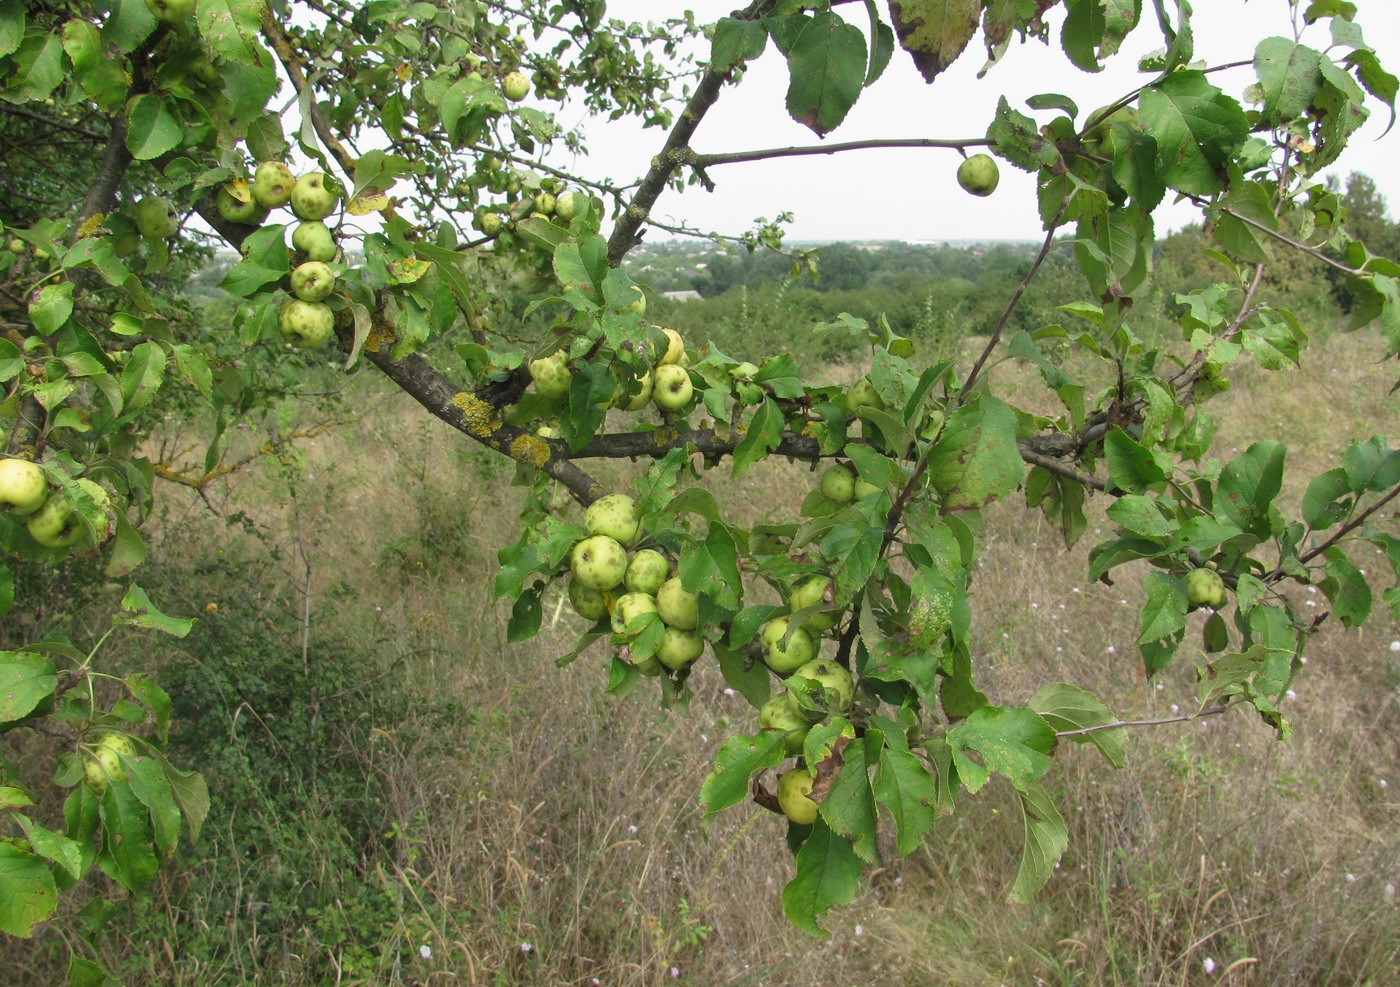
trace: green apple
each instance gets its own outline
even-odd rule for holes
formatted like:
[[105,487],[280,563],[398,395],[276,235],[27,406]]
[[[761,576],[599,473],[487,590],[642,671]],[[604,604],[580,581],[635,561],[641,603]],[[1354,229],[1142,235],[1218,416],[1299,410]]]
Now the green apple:
[[679,332],[667,327],[660,327],[660,331],[666,336],[667,344],[665,351],[656,359],[657,365],[666,365],[679,364],[684,356],[685,350],[683,338]]
[[589,505],[585,513],[584,524],[585,530],[591,535],[606,535],[624,545],[630,544],[636,537],[639,527],[635,500],[626,494],[611,494],[600,498]]
[[795,768],[786,772],[779,777],[777,785],[777,795],[779,806],[787,818],[793,823],[801,825],[810,825],[815,822],[818,814],[818,804],[809,798],[813,785],[813,778],[805,769]]
[[173,24],[189,20],[195,12],[196,6],[196,0],[145,0],[145,4],[149,11],[158,21]]
[[283,163],[276,161],[264,161],[257,164],[250,190],[253,198],[259,206],[268,209],[277,208],[287,205],[291,198],[296,181],[289,168]]
[[325,263],[317,261],[309,261],[300,265],[291,272],[290,279],[292,290],[300,300],[311,302],[319,302],[330,296],[334,289],[336,281],[334,273]]
[[[91,529],[83,523],[83,535],[76,544],[80,551],[95,548],[107,539],[113,529],[110,496],[105,489],[95,482],[86,478],[80,478],[75,481],[91,498],[102,517],[101,528]],[[79,523],[83,521],[80,516]]]
[[477,217],[476,226],[483,234],[489,237],[494,237],[500,234],[504,226],[504,221],[500,214],[495,212],[486,212]]
[[835,464],[823,471],[820,480],[820,489],[822,494],[832,501],[838,504],[848,504],[854,499],[855,483],[855,476],[849,468],[840,464]]
[[685,630],[693,630],[698,626],[699,614],[699,596],[685,588],[679,576],[675,576],[666,581],[656,593],[658,608],[664,622],[669,626]]
[[851,673],[837,662],[825,659],[818,658],[808,662],[797,668],[787,680],[790,689],[794,679],[802,679],[819,684],[824,692],[826,709],[831,712],[844,714],[850,709],[854,696],[854,683]]
[[[49,496],[38,510],[28,516],[26,524],[31,537],[40,544],[50,548],[64,548],[80,545],[84,548],[94,547],[107,537],[107,525],[100,531],[90,530],[87,520],[58,492]],[[80,478],[76,482],[93,500],[101,512],[105,514],[110,506],[110,499],[105,490],[91,480]]]
[[624,582],[627,565],[627,552],[620,543],[607,535],[594,535],[580,540],[573,548],[570,559],[571,569],[574,579],[589,588],[602,592],[610,591]]
[[765,649],[765,660],[771,669],[782,675],[790,674],[815,657],[816,649],[811,637],[807,631],[800,627],[794,629],[785,646],[782,642],[788,631],[789,622],[786,618],[776,618],[765,625],[760,637]]
[[653,391],[652,400],[662,410],[674,412],[681,410],[691,401],[693,394],[693,386],[687,370],[675,364],[665,364],[655,368],[653,372]]
[[854,493],[854,500],[861,500],[870,495],[882,492],[883,488],[869,482],[858,476],[855,478]]
[[633,555],[628,565],[624,579],[627,590],[655,595],[669,578],[669,563],[665,556],[652,549],[642,549]]
[[133,229],[128,229],[114,235],[112,241],[114,254],[121,259],[131,256],[139,249],[141,240],[139,233]]
[[633,395],[623,407],[627,412],[636,412],[641,410],[652,403],[654,388],[652,372],[648,371],[637,379],[640,383],[637,393]]
[[572,219],[576,214],[580,194],[573,191],[566,191],[556,197],[555,206],[555,215],[566,222]]
[[1218,609],[1227,602],[1227,593],[1225,584],[1218,572],[1209,568],[1196,568],[1187,573],[1185,577],[1188,601],[1192,609],[1203,607]]
[[48,482],[42,470],[38,465],[23,459],[9,458],[0,461],[0,513],[9,513],[18,517],[26,517],[35,513],[43,506],[49,495]]
[[[822,575],[813,575],[796,584],[789,593],[789,606],[794,611],[824,603],[829,606],[834,604],[827,594],[831,583],[830,577]],[[840,611],[832,610],[815,613],[804,622],[803,627],[811,633],[819,633],[836,626],[840,618]]]
[[25,252],[25,243],[20,239],[14,238],[7,241],[7,249],[12,253],[17,254],[21,254]]
[[530,80],[521,72],[517,70],[506,73],[501,80],[502,93],[508,101],[519,102],[527,96],[530,90]]
[[278,316],[278,329],[285,340],[303,348],[318,348],[329,342],[333,335],[334,327],[334,312],[323,302],[312,302],[299,299],[294,299],[282,304]]
[[606,600],[600,591],[586,586],[575,579],[571,579],[568,588],[568,598],[571,605],[578,615],[590,621],[596,622],[606,616],[608,612]]
[[225,186],[219,189],[215,197],[215,207],[220,217],[227,221],[247,225],[260,225],[267,215],[267,210],[259,206],[257,202],[251,199],[247,201],[240,200]]
[[301,220],[322,220],[335,211],[340,197],[328,187],[326,174],[318,171],[304,174],[296,180],[291,190],[290,204],[293,211]]
[[97,739],[89,756],[84,758],[84,773],[87,784],[99,794],[105,790],[109,782],[120,782],[127,779],[127,771],[120,761],[120,755],[133,756],[137,752],[130,737],[116,733],[106,733]]
[[613,606],[611,613],[611,624],[614,635],[624,642],[630,641],[644,629],[644,625],[633,623],[644,614],[658,614],[656,600],[652,595],[644,592],[627,592],[618,597]]
[[673,671],[678,671],[690,665],[700,657],[704,649],[704,640],[696,631],[683,629],[668,625],[665,629],[663,637],[655,656],[662,665]]
[[140,200],[135,208],[135,221],[138,230],[143,237],[153,240],[171,238],[179,227],[178,217],[173,206],[168,199],[157,196],[149,196]]
[[324,222],[317,220],[308,220],[298,224],[292,234],[292,244],[295,249],[301,252],[311,261],[328,262],[334,260],[338,253],[338,248],[330,229]]
[[546,192],[541,192],[533,198],[534,207],[537,212],[546,216],[554,214],[557,207],[557,199],[552,193]]
[[979,153],[968,158],[961,163],[957,171],[957,181],[962,188],[971,194],[981,197],[989,196],[996,189],[999,179],[999,170],[996,160],[986,153]]
[[859,414],[862,408],[884,409],[884,403],[868,377],[862,377],[849,388],[846,395],[847,410],[851,414]]
[[761,729],[772,729],[784,731],[784,751],[790,755],[801,754],[804,740],[812,725],[798,705],[790,692],[784,691],[772,696],[761,708],[759,714],[759,724]]
[[646,295],[640,286],[631,285],[629,293],[630,300],[619,307],[619,311],[626,313],[634,313],[644,316],[647,305]]
[[563,398],[569,394],[573,376],[569,369],[562,351],[557,351],[546,357],[531,361],[527,367],[536,391],[540,396],[553,399]]

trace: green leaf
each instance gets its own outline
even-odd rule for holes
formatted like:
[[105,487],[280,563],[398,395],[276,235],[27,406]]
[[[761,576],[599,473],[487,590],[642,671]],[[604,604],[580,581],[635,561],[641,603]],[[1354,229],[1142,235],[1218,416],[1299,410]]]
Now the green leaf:
[[766,397],[748,423],[747,431],[733,453],[732,476],[738,476],[755,462],[763,458],[781,442],[786,424],[782,411],[771,398]]
[[102,847],[97,859],[98,866],[111,878],[129,891],[138,890],[155,877],[159,869],[149,813],[127,783],[114,781],[107,786],[101,798],[100,813],[102,832]]
[[726,72],[737,63],[759,57],[765,49],[768,35],[762,23],[758,21],[725,17],[716,22],[711,48],[710,67],[717,72]]
[[936,819],[938,803],[934,780],[925,762],[911,752],[886,747],[881,750],[873,787],[875,800],[889,812],[895,824],[897,849],[901,856],[910,854],[920,846],[923,835],[931,829]]
[[840,754],[841,761],[828,792],[821,802],[820,816],[837,833],[850,840],[855,853],[867,863],[878,863],[879,855],[876,840],[877,819],[875,798],[871,788],[869,773],[870,748],[875,748],[878,759],[879,739],[867,735],[845,745]]
[[1017,421],[1015,411],[995,397],[983,396],[960,408],[947,419],[941,438],[928,453],[928,476],[942,497],[944,510],[975,510],[1018,488],[1026,471],[1016,442]]
[[66,324],[73,311],[73,282],[65,282],[46,286],[36,293],[28,308],[29,315],[36,329],[43,335],[51,335]]
[[[1042,687],[1030,701],[1029,706],[1045,719],[1057,733],[1102,726],[1117,721],[1117,717],[1102,701],[1087,691],[1066,683],[1052,683]],[[1070,737],[1073,742],[1094,744],[1114,768],[1123,768],[1126,759],[1122,744],[1117,731],[1099,730],[1094,732]]]
[[1335,546],[1326,550],[1324,566],[1326,574],[1320,585],[1332,605],[1334,611],[1345,627],[1350,629],[1361,625],[1368,618],[1372,605],[1372,594],[1366,578],[1351,562],[1343,550]]
[[785,757],[783,745],[784,732],[780,730],[764,730],[753,736],[733,736],[727,740],[716,754],[714,768],[701,785],[700,798],[707,818],[745,799],[749,793],[749,780],[756,772],[781,764]]
[[63,50],[58,34],[54,32],[49,34],[34,34],[26,37],[10,57],[8,68],[13,70],[0,93],[0,98],[15,105],[40,101],[50,96],[64,78]]
[[1235,522],[1242,530],[1263,539],[1269,536],[1268,512],[1281,488],[1286,448],[1277,442],[1261,441],[1253,445],[1229,462],[1222,471],[1215,500],[1216,512]]
[[1164,182],[1170,187],[1190,195],[1210,196],[1225,189],[1223,177],[1227,164],[1248,136],[1249,126],[1244,112],[1237,102],[1213,85],[1202,71],[1182,69],[1145,88],[1140,98],[1140,115],[1143,126],[1158,142],[1158,170]]
[[798,853],[796,874],[783,889],[782,900],[785,914],[796,927],[813,936],[827,936],[818,923],[832,906],[848,903],[854,897],[863,865],[849,841],[834,833],[819,816]]
[[210,50],[220,60],[248,66],[258,64],[260,54],[266,59],[267,54],[256,41],[259,36],[265,0],[199,0],[196,10],[196,21],[201,37]]
[[149,810],[155,847],[161,856],[167,859],[174,855],[178,842],[181,820],[181,814],[162,764],[152,757],[122,755],[120,759],[128,774],[128,782],[132,791],[141,803]]
[[19,823],[34,852],[58,865],[75,881],[82,876],[82,855],[78,843],[60,833],[55,832],[34,822],[22,813],[17,813],[13,816]]
[[831,11],[824,11],[811,18],[797,37],[792,49],[787,53],[790,79],[787,95],[787,109],[792,118],[823,137],[839,125],[861,94],[867,67],[868,55],[863,33]]
[[1066,824],[1045,789],[1039,783],[1028,783],[1018,788],[1025,827],[1025,833],[1022,856],[1010,894],[1011,900],[1022,903],[1031,902],[1053,873],[1055,867],[1068,845],[1068,832]]
[[1354,443],[1343,456],[1343,466],[1351,491],[1358,493],[1365,491],[1383,493],[1400,484],[1400,451],[1391,450],[1384,436],[1376,435],[1367,440]]
[[1063,158],[1057,146],[1043,134],[1034,119],[1013,109],[1007,99],[1003,96],[999,98],[996,112],[986,134],[996,155],[1027,171],[1035,172],[1041,169],[1055,169]]
[[[68,987],[122,987],[121,983],[111,977],[101,965],[92,961],[73,956],[70,960],[68,975]],[[102,899],[93,899],[93,902],[98,902]]]
[[0,57],[7,56],[17,50],[24,37],[26,22],[26,4],[20,0],[0,0]]
[[52,661],[39,655],[23,652],[0,652],[0,726],[20,719],[28,715],[46,698],[53,695],[57,687],[56,668]]
[[751,662],[743,650],[730,648],[711,642],[711,648],[717,660],[726,683],[745,697],[756,707],[760,707],[770,696],[771,673],[762,662]]
[[1161,572],[1150,572],[1144,576],[1143,585],[1146,595],[1140,614],[1140,632],[1136,643],[1140,645],[1172,637],[1183,630],[1188,609],[1188,599],[1184,582],[1178,578]]
[[1269,127],[1281,127],[1306,114],[1322,84],[1320,68],[1322,56],[1315,50],[1288,38],[1272,37],[1260,42],[1255,51],[1254,65],[1264,97],[1261,122]]
[[1167,473],[1151,451],[1128,435],[1122,428],[1116,427],[1104,437],[1104,453],[1111,480],[1119,489],[1131,493],[1145,493],[1153,486],[1165,481]]
[[1338,467],[1317,475],[1309,484],[1302,501],[1302,514],[1305,522],[1315,530],[1324,530],[1348,516],[1355,503],[1349,496],[1354,491],[1345,469]]
[[[986,706],[973,712],[962,722],[948,730],[944,738],[952,750],[954,763],[968,791],[974,793],[981,789],[993,772],[1005,776],[1019,789],[1042,776],[1049,767],[1050,755],[1056,741],[1054,728],[1034,710],[1026,708]],[[980,758],[980,764],[967,755],[974,751]]]
[[1115,501],[1107,510],[1107,515],[1128,533],[1147,538],[1161,538],[1169,536],[1175,531],[1177,526],[1173,520],[1164,516],[1156,500],[1145,496],[1133,494],[1124,496]]
[[678,570],[686,589],[707,595],[722,607],[733,609],[739,605],[737,589],[740,585],[737,547],[732,534],[726,526],[717,522],[711,522],[704,540],[697,543],[680,558]]
[[507,630],[507,642],[516,643],[531,639],[538,633],[542,618],[542,595],[546,584],[539,580],[535,585],[522,591],[513,602]]
[[126,106],[127,126],[126,144],[129,152],[135,160],[144,161],[159,157],[181,145],[185,138],[184,131],[178,119],[162,97],[150,94],[135,96]]
[[0,932],[23,938],[30,938],[35,925],[49,918],[57,907],[57,892],[52,873],[43,859],[6,841],[0,841]]
[[105,113],[113,113],[122,105],[129,88],[125,62],[108,56],[97,28],[89,22],[75,18],[68,21],[63,27],[63,46],[73,66],[73,75],[83,89]]
[[981,0],[890,0],[890,15],[901,46],[909,53],[925,81],[930,83],[961,55],[976,32],[982,5]]
[[124,596],[121,605],[126,614],[118,615],[113,622],[120,624],[152,629],[181,638],[185,637],[193,627],[194,620],[169,617],[156,608],[147,595],[140,587],[132,585]]

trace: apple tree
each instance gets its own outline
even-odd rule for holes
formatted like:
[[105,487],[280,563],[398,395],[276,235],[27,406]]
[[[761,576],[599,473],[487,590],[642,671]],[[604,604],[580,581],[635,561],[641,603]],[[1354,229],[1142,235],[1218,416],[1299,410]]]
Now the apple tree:
[[[878,825],[901,855],[995,779],[1014,788],[1024,812],[1025,848],[1010,896],[1034,897],[1067,844],[1067,828],[1041,780],[1065,744],[1088,745],[1119,765],[1127,726],[1085,683],[1047,681],[1035,694],[994,700],[982,691],[971,645],[987,505],[1014,497],[1077,542],[1086,534],[1085,502],[1099,496],[1111,523],[1088,555],[1092,580],[1142,576],[1139,651],[1149,677],[1179,659],[1200,664],[1197,716],[1249,708],[1286,739],[1285,692],[1308,687],[1301,656],[1317,623],[1294,608],[1289,588],[1315,585],[1347,628],[1365,623],[1377,602],[1400,615],[1400,541],[1379,510],[1400,492],[1400,455],[1382,435],[1354,445],[1305,487],[1299,514],[1280,503],[1289,450],[1269,437],[1224,460],[1213,454],[1210,403],[1234,365],[1286,371],[1309,341],[1299,319],[1261,294],[1269,266],[1308,257],[1346,286],[1355,327],[1379,326],[1378,352],[1400,353],[1400,268],[1346,233],[1341,199],[1319,180],[1371,112],[1393,113],[1397,83],[1365,41],[1356,2],[1287,0],[1297,31],[1237,54],[1255,78],[1233,93],[1194,54],[1190,5],[1182,0],[755,1],[710,25],[666,4],[647,25],[610,18],[604,0],[117,0],[0,3],[0,129],[13,160],[0,176],[0,376],[6,461],[0,465],[0,614],[21,611],[25,570],[86,554],[111,578],[138,578],[158,471],[143,440],[165,408],[195,408],[210,427],[202,483],[217,477],[231,427],[277,387],[270,365],[382,374],[467,441],[514,460],[524,493],[519,539],[500,548],[496,592],[510,602],[509,638],[534,636],[547,600],[567,596],[583,627],[564,663],[589,648],[608,649],[610,691],[654,688],[663,703],[683,705],[696,663],[709,660],[754,707],[752,725],[724,743],[698,796],[714,814],[743,802],[786,815],[795,865],[781,902],[792,922],[812,932],[879,858]],[[893,58],[910,58],[930,86],[955,59],[986,56],[985,86],[1022,43],[1062,47],[1069,71],[1097,72],[1134,30],[1161,35],[1130,91],[1095,109],[1053,92],[1005,95],[979,135],[891,136],[890,144],[922,145],[975,195],[991,194],[1004,168],[1032,173],[1044,241],[980,356],[931,362],[873,312],[817,328],[859,338],[870,359],[855,387],[820,384],[792,355],[730,354],[647,321],[644,292],[621,268],[667,192],[693,182],[722,193],[737,161],[841,152],[842,144],[704,153],[692,140],[704,120],[714,141],[755,59],[787,62],[786,111],[820,138],[836,131],[857,99],[898,99],[882,76]],[[155,681],[68,646],[4,635],[0,663],[0,735],[38,729],[64,739],[51,784],[68,792],[60,818],[40,815],[35,783],[7,761],[0,782],[0,930],[25,937],[95,865],[124,889],[139,889],[199,826],[208,803],[202,780],[163,758],[170,700]],[[1170,196],[1198,206],[1222,280],[1178,295],[1181,346],[1153,349],[1134,332],[1133,305],[1152,277],[1155,209]],[[561,166],[585,141],[559,121],[585,107],[595,121],[631,117],[656,131],[655,151],[626,185]],[[748,526],[700,480],[719,469],[735,490],[772,458],[811,463],[813,486],[785,518]],[[1056,324],[1011,331],[1022,294],[1052,250],[1073,251],[1085,288]],[[231,326],[199,325],[178,289],[219,248],[239,253],[220,286],[237,302]],[[114,624],[185,633],[133,583]],[[989,367],[1004,358],[1035,368],[1045,394],[1000,393]],[[781,249],[781,232],[771,224],[739,237],[750,249]],[[521,312],[504,308],[495,289],[505,278],[532,297]],[[1391,573],[1361,572],[1359,550],[1384,552]],[[604,486],[603,462],[634,463],[627,481]]]

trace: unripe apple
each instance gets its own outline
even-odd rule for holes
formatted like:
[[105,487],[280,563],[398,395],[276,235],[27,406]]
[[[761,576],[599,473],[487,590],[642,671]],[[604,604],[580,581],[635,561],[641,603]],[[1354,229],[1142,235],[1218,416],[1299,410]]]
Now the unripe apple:
[[301,252],[311,261],[328,262],[334,260],[339,251],[329,227],[324,222],[317,220],[309,220],[299,223],[292,233],[292,244],[295,249]]
[[674,364],[667,364],[656,367],[653,373],[653,402],[660,408],[667,411],[679,411],[689,403],[693,395],[693,386],[688,373],[685,369]]
[[521,72],[517,70],[506,73],[501,80],[502,93],[508,101],[517,102],[522,100],[528,95],[530,88],[530,80]]
[[798,705],[790,692],[784,691],[772,696],[760,709],[759,722],[761,729],[776,729],[784,732],[784,751],[790,755],[798,755],[802,750],[803,742],[812,725]]
[[1224,605],[1228,598],[1224,581],[1214,569],[1206,568],[1196,568],[1187,573],[1185,578],[1188,600],[1191,608],[1206,607],[1217,609]]
[[627,554],[622,545],[614,539],[605,535],[593,535],[579,541],[572,550],[570,562],[574,579],[587,587],[603,592],[611,590],[623,583],[627,566]]
[[557,352],[547,357],[531,361],[528,366],[528,371],[533,381],[536,392],[543,397],[555,399],[567,396],[571,388],[572,376],[562,352]]
[[257,165],[250,191],[254,200],[263,208],[270,209],[285,206],[290,201],[296,180],[287,166],[279,161],[264,161]]
[[596,622],[608,614],[607,603],[601,592],[586,586],[575,579],[571,579],[568,588],[568,598],[572,607],[578,615],[590,621]]
[[971,194],[982,197],[992,194],[999,181],[999,170],[996,160],[986,153],[979,153],[968,158],[961,163],[957,171],[957,181],[962,188]]
[[805,769],[795,768],[786,772],[779,777],[777,785],[777,795],[779,806],[785,815],[791,822],[801,825],[810,825],[815,822],[818,814],[818,805],[808,797],[814,787],[812,777]]
[[334,329],[334,312],[323,302],[312,302],[299,299],[293,299],[283,304],[279,310],[278,327],[283,338],[301,348],[315,348],[323,346],[332,338]]
[[870,483],[858,475],[855,480],[854,491],[854,498],[859,501],[869,495],[882,492],[883,488]]
[[634,554],[628,565],[624,580],[627,590],[655,595],[667,581],[669,574],[669,563],[665,556],[652,549],[642,549]]
[[656,593],[658,608],[663,621],[669,626],[685,630],[693,630],[698,626],[699,614],[699,595],[684,588],[681,578],[677,576],[666,581]]
[[639,378],[640,384],[638,391],[628,401],[623,407],[627,412],[636,412],[641,410],[652,403],[654,388],[652,372],[646,372]]
[[49,495],[47,479],[39,466],[29,461],[15,458],[0,460],[0,513],[8,513],[17,517],[26,517],[35,513],[43,506]]
[[820,492],[830,500],[838,504],[848,504],[854,499],[855,483],[855,476],[849,468],[840,464],[834,464],[823,471],[820,480]]
[[541,214],[547,216],[555,213],[557,205],[557,199],[552,193],[546,192],[541,192],[534,197],[533,201],[535,210]]
[[640,286],[632,285],[630,291],[631,300],[619,307],[619,311],[626,313],[635,313],[640,316],[645,314],[647,303],[645,292]]
[[633,626],[633,622],[644,614],[654,614],[658,612],[655,598],[649,594],[641,592],[628,592],[618,597],[611,611],[611,624],[613,633],[625,642],[630,641],[643,630],[644,626]]
[[485,212],[478,217],[476,223],[477,228],[485,235],[489,237],[494,237],[500,234],[504,226],[504,221],[500,214],[493,212]]
[[690,665],[700,657],[704,648],[704,640],[696,631],[683,629],[667,625],[661,642],[656,651],[656,657],[661,664],[673,671],[678,671]]
[[[68,503],[61,493],[56,492],[48,496],[40,508],[28,516],[26,525],[31,537],[41,545],[51,548],[65,548],[80,545],[85,549],[95,546],[107,537],[107,524],[99,531],[91,531],[83,516]],[[76,482],[94,501],[105,515],[111,500],[105,490],[91,480],[80,478]]]
[[127,773],[120,761],[120,755],[132,756],[136,753],[134,744],[126,735],[114,733],[106,733],[99,738],[90,757],[84,759],[84,774],[87,784],[98,794],[103,793],[110,782],[120,782],[127,780]]
[[777,618],[766,624],[760,636],[765,649],[765,660],[769,667],[779,674],[788,675],[815,657],[815,646],[808,632],[800,627],[794,629],[785,647],[783,641],[788,631],[789,623],[786,618]]
[[129,257],[139,249],[141,240],[139,233],[131,229],[129,229],[114,235],[112,242],[115,255],[120,258]]
[[293,211],[301,220],[322,220],[335,211],[340,197],[326,186],[327,176],[322,172],[308,172],[299,177],[293,185],[290,197],[290,204]]
[[178,217],[172,204],[167,199],[157,196],[149,196],[141,200],[135,208],[135,220],[137,228],[141,235],[149,240],[166,239],[174,235],[178,228]]
[[259,225],[268,213],[253,200],[243,201],[234,196],[227,187],[220,187],[215,197],[216,212],[225,220],[245,225]]
[[846,397],[847,409],[849,413],[858,415],[862,408],[873,408],[878,411],[884,409],[884,403],[873,385],[867,377],[862,377],[848,388]]
[[555,206],[555,215],[566,222],[570,220],[576,215],[579,193],[572,191],[566,191],[556,197]]
[[196,0],[145,0],[145,4],[150,12],[158,21],[173,24],[188,20],[193,16],[196,8]]
[[[830,603],[826,595],[831,584],[829,577],[821,575],[813,575],[803,580],[794,586],[789,596],[789,605],[794,612],[824,602]],[[840,615],[839,611],[823,611],[815,614],[804,622],[803,627],[810,632],[819,633],[834,627],[839,621]]]
[[7,249],[12,253],[17,254],[21,254],[25,252],[25,242],[17,238],[12,238],[7,243]]
[[321,302],[333,292],[336,280],[333,272],[325,263],[317,261],[309,261],[300,265],[292,271],[290,278],[292,290],[300,300],[311,302]]
[[846,668],[834,661],[818,658],[804,664],[796,669],[787,681],[790,687],[794,679],[805,679],[821,685],[824,691],[826,707],[830,712],[842,714],[850,710],[854,696],[854,683],[852,675]]
[[589,505],[585,513],[584,526],[589,535],[606,535],[623,545],[630,544],[636,537],[639,526],[635,500],[626,494],[611,494],[600,498]]
[[666,336],[667,342],[666,349],[655,361],[657,365],[663,365],[680,364],[685,352],[684,342],[680,333],[673,329],[661,326],[660,331]]

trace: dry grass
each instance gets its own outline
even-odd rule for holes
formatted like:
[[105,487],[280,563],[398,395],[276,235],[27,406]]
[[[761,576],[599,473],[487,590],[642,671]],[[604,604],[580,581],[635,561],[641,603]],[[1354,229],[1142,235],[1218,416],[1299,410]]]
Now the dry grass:
[[[783,921],[778,895],[792,868],[777,818],[746,805],[704,824],[693,796],[720,741],[755,718],[709,666],[698,677],[689,713],[661,711],[646,687],[622,702],[603,694],[607,666],[601,648],[558,670],[578,622],[548,601],[543,634],[525,646],[505,643],[505,609],[489,595],[496,547],[508,541],[515,495],[508,474],[393,397],[375,396],[372,424],[310,441],[291,470],[298,496],[289,502],[279,471],[261,467],[228,485],[218,508],[245,511],[281,555],[261,591],[278,604],[312,620],[375,646],[414,696],[456,698],[463,711],[444,736],[385,734],[360,755],[383,779],[394,831],[393,852],[364,875],[398,902],[398,918],[371,943],[381,958],[375,973],[339,974],[341,945],[305,941],[251,970],[180,958],[180,944],[127,943],[148,956],[149,983],[722,985],[1245,984],[1395,983],[1400,953],[1400,829],[1395,792],[1400,786],[1400,669],[1388,643],[1400,634],[1382,615],[1360,634],[1324,627],[1290,710],[1297,738],[1287,747],[1243,713],[1138,732],[1129,740],[1130,766],[1116,773],[1085,748],[1062,751],[1051,779],[1071,829],[1071,849],[1037,905],[1005,903],[1021,842],[1016,806],[996,790],[939,826],[926,851],[879,874],[853,905],[830,915],[831,938],[811,941]],[[975,584],[978,679],[995,703],[1023,703],[1044,681],[1063,680],[1094,689],[1123,717],[1164,716],[1191,703],[1195,659],[1188,649],[1158,681],[1145,683],[1134,650],[1136,589],[1130,575],[1114,586],[1084,584],[1084,545],[1067,553],[1055,532],[1013,503],[989,511],[984,563]],[[1258,437],[1285,438],[1296,464],[1321,463],[1356,436],[1400,433],[1384,369],[1367,364],[1365,339],[1332,339],[1309,375],[1242,382],[1223,400],[1222,456]],[[192,500],[161,518],[157,554],[265,551]],[[740,511],[755,517],[793,501],[805,482],[801,468],[782,465],[744,481]],[[186,610],[203,606],[200,586],[186,587]]]

